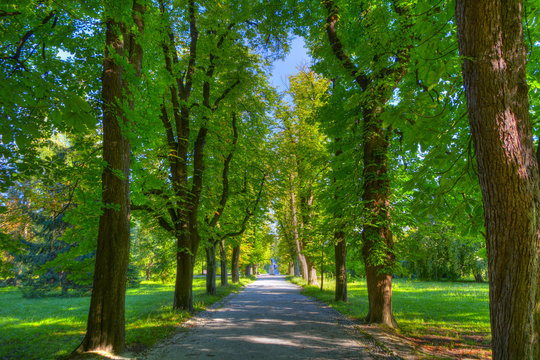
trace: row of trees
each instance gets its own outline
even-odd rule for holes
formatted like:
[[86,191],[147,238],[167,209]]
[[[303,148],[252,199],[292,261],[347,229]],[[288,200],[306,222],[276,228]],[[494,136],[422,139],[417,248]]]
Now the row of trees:
[[[2,74],[8,86],[2,88],[2,116],[8,120],[1,123],[3,197],[12,208],[4,213],[2,230],[5,247],[3,262],[6,275],[14,275],[9,268],[20,263],[17,252],[37,259],[37,253],[25,250],[26,243],[43,248],[49,240],[51,251],[37,250],[48,255],[36,266],[80,285],[80,276],[92,277],[92,295],[86,335],[76,352],[99,350],[121,352],[124,346],[124,301],[129,260],[140,264],[145,250],[152,246],[150,258],[161,259],[165,268],[176,262],[174,309],[192,311],[192,282],[195,261],[201,246],[206,254],[208,293],[216,292],[216,247],[220,246],[222,285],[227,283],[227,241],[232,249],[233,281],[238,281],[240,263],[251,271],[268,256],[270,237],[265,233],[271,158],[267,138],[273,124],[267,110],[277,95],[267,84],[265,64],[270,53],[285,44],[286,32],[261,2],[242,1],[233,3],[145,1],[122,3],[108,1],[60,5],[54,2],[16,2],[2,7]],[[38,228],[44,220],[22,219],[33,214],[57,221],[50,237]],[[132,252],[130,240],[136,238]],[[240,245],[245,249],[240,260]]]
[[[489,5],[484,2],[458,1],[454,10],[451,2],[361,2],[357,4],[327,0],[318,2],[302,2],[299,6],[300,19],[294,25],[295,31],[306,39],[314,60],[313,70],[332,81],[326,93],[310,93],[328,79],[292,80],[291,93],[294,109],[282,116],[284,149],[289,148],[290,165],[284,175],[279,216],[283,248],[289,261],[299,261],[302,276],[310,283],[315,283],[312,263],[318,257],[323,264],[324,254],[318,255],[333,235],[336,283],[336,300],[346,300],[345,237],[357,248],[360,238],[369,298],[369,310],[366,321],[386,324],[393,327],[391,284],[393,275],[401,270],[414,271],[419,277],[454,278],[466,272],[480,280],[483,275],[483,247],[478,238],[486,238],[494,358],[532,358],[538,356],[537,334],[540,328],[536,284],[538,277],[537,161],[535,157],[530,116],[536,114],[538,82],[537,44],[533,40],[538,30],[534,2],[500,1]],[[422,249],[431,239],[436,241],[422,257]],[[321,137],[327,146],[319,151],[308,146],[321,144]],[[297,136],[314,124],[309,136]],[[396,255],[408,255],[400,263],[396,265]],[[526,71],[526,59],[533,64]],[[310,148],[305,152],[297,153],[303,147]]]
[[[25,181],[49,182],[34,193],[55,220],[65,215],[64,247],[53,261],[56,266],[71,263],[95,266],[87,333],[79,350],[104,349],[119,352],[124,347],[124,298],[130,250],[131,212],[145,230],[155,229],[155,238],[164,240],[177,265],[173,308],[191,310],[193,267],[200,248],[204,248],[208,270],[207,292],[215,292],[216,252],[220,248],[222,275],[226,273],[226,241],[239,237],[252,238],[252,262],[259,261],[272,239],[264,218],[271,203],[283,261],[312,284],[318,283],[317,270],[334,253],[337,300],[347,301],[347,260],[362,258],[369,299],[368,322],[397,326],[392,314],[392,276],[399,271],[438,278],[470,273],[480,280],[482,267],[482,249],[477,238],[486,237],[494,358],[532,358],[538,351],[539,312],[536,298],[538,271],[537,168],[530,115],[536,115],[538,80],[537,42],[532,41],[539,30],[533,1],[500,0],[495,2],[451,1],[400,0],[351,2],[346,0],[264,1],[134,1],[128,4],[111,1],[61,4],[46,1],[13,3],[0,9],[3,31],[0,39],[3,85],[0,94],[2,105],[2,172],[6,193]],[[270,58],[282,55],[291,32],[306,38],[314,64],[293,77],[283,100],[267,85],[266,66]],[[55,136],[61,136],[62,150],[35,156]],[[233,240],[232,263],[238,269],[239,242]],[[8,235],[1,239],[15,250],[19,245]],[[54,185],[58,185],[55,202],[49,202]],[[28,198],[12,196],[15,204]],[[530,48],[525,47],[524,24]]]

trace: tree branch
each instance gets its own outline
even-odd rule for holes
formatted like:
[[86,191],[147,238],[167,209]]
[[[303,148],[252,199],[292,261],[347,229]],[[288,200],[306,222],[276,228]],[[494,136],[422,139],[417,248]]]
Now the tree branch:
[[239,79],[235,81],[231,86],[224,90],[224,92],[216,99],[212,108],[212,112],[216,111],[220,102],[226,97],[229,92],[233,90],[236,86],[240,84],[240,80]]
[[138,205],[131,203],[131,210],[136,211],[145,211],[154,215],[154,217],[158,220],[158,224],[165,230],[171,233],[174,233],[175,231],[174,227],[162,216],[155,213],[155,209],[147,205]]
[[262,191],[264,187],[264,183],[266,179],[266,173],[264,173],[261,182],[258,194],[252,211],[250,211],[248,207],[248,209],[246,209],[246,214],[242,222],[239,230],[234,232],[227,233],[220,237],[221,241],[227,238],[228,237],[238,236],[243,234],[244,233],[246,229],[247,223],[256,210],[259,203],[262,195]]
[[236,123],[236,113],[233,113],[232,116],[233,140],[232,144],[232,148],[227,157],[224,161],[224,165],[222,173],[222,193],[218,209],[216,211],[210,222],[207,222],[211,228],[215,227],[221,216],[223,212],[227,202],[229,194],[229,182],[228,180],[229,166],[234,154],[236,147],[238,137],[238,133]]
[[[22,49],[24,46],[26,42],[34,33],[36,29],[37,28],[33,28],[25,33],[19,42],[15,53],[16,54],[11,57],[13,60],[19,61],[20,56]],[[40,25],[38,27],[43,25],[47,23],[54,15],[56,11],[51,11],[42,21]]]
[[345,69],[355,80],[362,90],[366,89],[369,83],[368,77],[360,73],[356,66],[345,52],[343,45],[337,34],[336,25],[338,21],[338,9],[332,0],[324,0],[324,4],[327,10],[328,14],[326,21],[326,25],[327,33],[332,50],[335,55],[342,64]]

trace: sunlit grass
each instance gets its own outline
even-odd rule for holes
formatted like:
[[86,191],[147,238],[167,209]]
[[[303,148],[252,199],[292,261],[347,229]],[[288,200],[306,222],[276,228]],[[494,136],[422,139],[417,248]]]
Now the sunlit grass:
[[[393,313],[399,325],[399,331],[405,335],[419,338],[433,335],[468,344],[482,343],[487,345],[490,340],[490,330],[488,292],[488,284],[449,282],[425,282],[394,279],[393,284]],[[350,317],[357,319],[363,319],[368,311],[368,305],[367,290],[365,280],[355,280],[348,283],[349,303],[334,302],[334,281],[326,281],[322,293],[318,287],[307,286],[301,278],[292,278],[292,281],[303,286],[307,295],[317,298],[329,304],[337,310]]]
[[[54,297],[38,299],[23,298],[21,292],[14,287],[0,288],[0,359],[54,359],[68,354],[80,343],[85,333],[90,297]],[[188,318],[188,313],[171,311],[174,289],[174,285],[149,282],[143,282],[139,288],[129,289],[126,295],[126,341],[128,346],[150,346],[157,340],[171,334],[177,326]],[[233,284],[225,288],[218,286],[216,296],[205,295],[205,278],[194,278],[194,306],[196,310],[201,310],[233,291],[237,291],[252,280],[243,277],[240,284]]]

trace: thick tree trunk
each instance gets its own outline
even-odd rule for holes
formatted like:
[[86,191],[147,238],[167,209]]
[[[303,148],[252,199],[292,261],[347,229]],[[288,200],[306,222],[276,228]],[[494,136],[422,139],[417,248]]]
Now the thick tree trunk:
[[319,286],[318,282],[316,268],[316,263],[311,260],[312,259],[306,256],[306,258],[308,269],[308,285]]
[[245,271],[244,273],[246,277],[247,275],[247,277],[252,275],[252,264],[247,264],[245,267]]
[[216,285],[216,280],[217,266],[216,257],[215,253],[216,253],[217,242],[213,242],[206,250],[207,267],[206,282],[206,293],[214,296],[217,292]]
[[364,144],[363,199],[367,220],[362,233],[363,247],[363,255],[365,264],[369,303],[369,308],[366,323],[381,323],[391,327],[397,326],[392,314],[392,272],[395,259],[393,252],[393,240],[390,228],[390,215],[389,211],[390,199],[390,186],[387,171],[387,160],[389,143],[387,137],[389,131],[384,129],[378,107],[374,104],[364,108]]
[[348,301],[347,286],[346,258],[346,249],[345,232],[339,231],[334,233],[335,243],[335,263],[336,275],[335,296],[335,300],[344,302]]
[[181,310],[191,312],[193,311],[193,297],[192,293],[193,273],[193,269],[192,256],[188,250],[183,239],[179,239],[177,242],[178,248],[177,255],[177,267],[175,285],[175,290],[173,302],[173,310]]
[[220,263],[221,273],[220,278],[221,276],[221,286],[228,286],[227,261],[225,242],[225,238],[220,241]]
[[294,276],[294,262],[289,262],[288,265],[288,273],[290,276]]
[[[102,81],[103,117],[103,159],[106,164],[102,174],[102,202],[105,206],[99,222],[96,257],[92,292],[86,333],[81,344],[74,352],[79,353],[98,350],[117,353],[123,352],[125,344],[125,297],[130,241],[130,210],[129,187],[130,148],[129,141],[123,134],[123,129],[129,122],[119,105],[124,97],[123,90],[127,89],[127,84],[122,78],[124,69],[114,58],[128,56],[128,63],[133,65],[136,76],[139,76],[142,62],[142,49],[135,41],[135,34],[126,33],[125,25],[114,19],[115,13],[106,4],[106,42]],[[146,9],[134,0],[132,7],[132,16],[139,33],[143,30],[142,12]],[[129,105],[133,110],[133,99],[129,98]]]
[[231,264],[232,270],[232,282],[234,283],[238,283],[240,278],[239,265],[240,249],[240,245],[237,245],[233,247],[232,258]]
[[537,161],[535,157],[530,119],[526,78],[526,48],[523,41],[523,2],[518,0],[480,1],[457,0],[456,5],[459,50],[463,60],[462,68],[468,111],[484,205],[490,291],[490,311],[493,359],[539,359],[540,354],[533,354],[535,295],[538,271],[537,266],[539,178]]

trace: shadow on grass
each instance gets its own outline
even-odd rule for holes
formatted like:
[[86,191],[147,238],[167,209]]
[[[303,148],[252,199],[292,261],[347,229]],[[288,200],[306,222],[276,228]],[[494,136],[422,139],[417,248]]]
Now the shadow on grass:
[[[0,290],[0,359],[56,359],[67,355],[81,342],[85,333],[90,297],[53,297],[37,299],[23,298],[21,292],[15,288],[4,289]],[[151,346],[157,340],[173,333],[179,324],[186,320],[190,315],[188,313],[172,311],[174,285],[151,283],[146,283],[137,288],[128,289],[126,296],[126,338],[127,346],[130,351],[137,352]],[[234,285],[227,288],[218,288],[218,296],[206,296],[204,289],[204,279],[196,279],[194,283],[194,304],[196,309],[200,310],[230,293],[240,289],[242,285]]]
[[[394,280],[392,302],[394,314],[400,327],[399,332],[402,336],[411,341],[417,346],[456,357],[484,359],[490,357],[490,334],[488,288],[487,284],[469,283],[444,283]],[[348,285],[349,303],[334,302],[333,282],[329,282],[323,291],[313,286],[306,286],[302,280],[297,278],[288,279],[304,287],[304,294],[325,302],[360,325],[368,311],[368,301],[365,280],[352,280]]]

